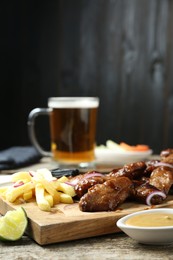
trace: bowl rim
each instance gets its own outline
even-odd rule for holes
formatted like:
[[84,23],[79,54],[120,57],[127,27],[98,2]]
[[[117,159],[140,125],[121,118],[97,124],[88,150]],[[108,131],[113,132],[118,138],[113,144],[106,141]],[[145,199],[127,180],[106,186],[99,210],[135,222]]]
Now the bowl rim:
[[123,151],[123,152],[111,149],[106,148],[102,149],[103,148],[97,148],[96,146],[95,151],[95,153],[100,155],[101,153],[101,155],[104,154],[102,155],[109,154],[107,155],[113,154],[111,155],[127,156],[143,156],[150,155],[154,152],[152,151],[154,150],[150,149],[146,151]]
[[149,209],[143,210],[129,214],[119,219],[116,224],[120,229],[124,229],[145,230],[163,230],[173,230],[173,224],[172,226],[168,226],[152,227],[146,227],[134,226],[125,224],[125,221],[133,216],[140,215],[145,213],[146,214],[157,212],[166,212],[172,214],[173,214],[173,208],[159,208],[155,209]]

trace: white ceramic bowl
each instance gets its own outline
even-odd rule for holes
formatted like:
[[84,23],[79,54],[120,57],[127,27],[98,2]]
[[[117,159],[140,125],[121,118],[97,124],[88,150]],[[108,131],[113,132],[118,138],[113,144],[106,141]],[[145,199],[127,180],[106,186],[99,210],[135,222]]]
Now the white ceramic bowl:
[[102,163],[122,165],[139,161],[144,160],[145,160],[152,154],[152,150],[144,151],[145,152],[140,152],[126,151],[122,152],[114,150],[108,149],[104,149],[96,148],[95,150],[96,162],[98,163]]
[[157,209],[145,210],[130,214],[118,220],[116,224],[120,229],[130,237],[135,240],[139,242],[139,243],[157,245],[162,245],[166,244],[173,243],[173,226],[152,227],[144,227],[132,226],[125,224],[126,221],[133,216],[142,214],[146,214],[156,212],[160,213],[173,214],[173,209],[167,208],[159,208],[161,209]]

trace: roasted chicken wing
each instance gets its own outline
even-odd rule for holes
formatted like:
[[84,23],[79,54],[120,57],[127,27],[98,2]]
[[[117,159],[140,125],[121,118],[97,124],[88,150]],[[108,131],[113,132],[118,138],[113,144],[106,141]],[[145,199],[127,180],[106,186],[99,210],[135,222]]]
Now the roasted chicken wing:
[[81,211],[93,212],[100,211],[106,211],[115,210],[119,204],[123,203],[126,200],[130,193],[130,191],[133,185],[132,181],[129,178],[125,177],[121,177],[117,178],[112,178],[106,181],[102,184],[97,184],[90,188],[86,194],[80,199],[79,203],[79,207]]

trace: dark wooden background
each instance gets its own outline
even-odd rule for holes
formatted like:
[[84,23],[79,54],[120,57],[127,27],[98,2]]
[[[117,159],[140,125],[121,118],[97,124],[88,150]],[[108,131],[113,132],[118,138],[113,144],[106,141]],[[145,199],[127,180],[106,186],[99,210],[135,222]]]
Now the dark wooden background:
[[[2,65],[0,81],[1,88],[0,103],[1,126],[0,131],[0,149],[16,145],[26,145],[30,144],[27,131],[27,118],[29,111],[35,107],[45,107],[49,96],[100,96],[100,106],[98,118],[97,137],[97,144],[105,143],[108,138],[118,142],[124,141],[130,144],[143,143],[149,144],[155,152],[168,147],[173,147],[173,64],[173,0],[64,0],[20,1],[5,1],[1,9],[3,19],[1,41],[1,61]],[[38,128],[40,141],[44,146],[48,146],[48,122],[44,119],[40,120],[41,132]]]

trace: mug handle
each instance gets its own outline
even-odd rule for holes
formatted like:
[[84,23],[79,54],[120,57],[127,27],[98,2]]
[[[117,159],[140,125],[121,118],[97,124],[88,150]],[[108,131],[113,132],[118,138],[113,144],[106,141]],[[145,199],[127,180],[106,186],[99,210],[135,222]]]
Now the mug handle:
[[51,109],[49,108],[35,108],[29,113],[27,125],[28,125],[28,131],[30,140],[33,145],[42,156],[48,156],[48,157],[52,156],[52,153],[44,150],[40,145],[37,140],[35,132],[35,120],[37,116],[42,115],[49,115],[51,111]]

